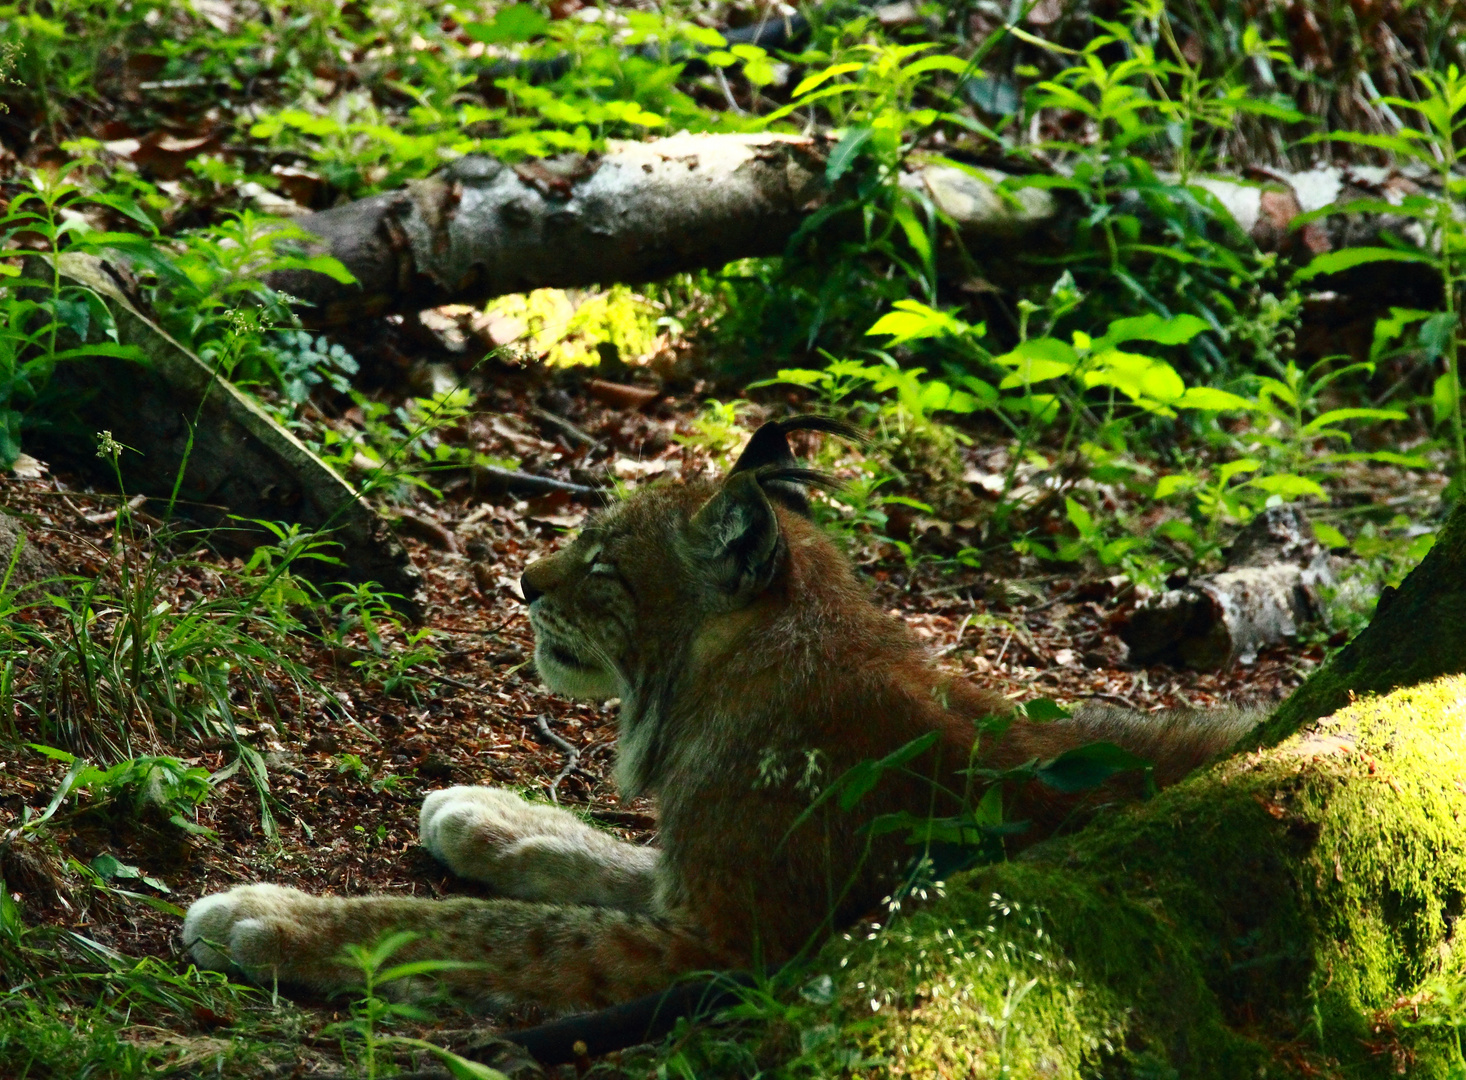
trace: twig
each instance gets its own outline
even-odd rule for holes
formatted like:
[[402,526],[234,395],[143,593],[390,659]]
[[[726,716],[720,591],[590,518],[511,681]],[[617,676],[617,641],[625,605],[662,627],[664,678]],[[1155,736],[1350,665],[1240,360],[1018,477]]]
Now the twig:
[[964,590],[982,587],[983,581],[974,581],[934,587],[922,590],[924,595],[933,596],[951,593],[955,594]]
[[484,465],[473,467],[473,477],[476,488],[480,486],[491,491],[500,491],[525,495],[541,495],[558,492],[563,492],[575,496],[601,495],[600,489],[500,467]]
[[531,414],[553,428],[565,435],[572,440],[593,449],[601,445],[601,441],[584,431],[567,419],[545,409],[534,407],[529,410]]
[[580,752],[578,748],[551,730],[545,715],[541,714],[535,718],[536,729],[541,738],[555,746],[567,755],[567,761],[550,785],[549,794],[552,802],[558,805],[557,789],[560,782],[573,772],[578,771]]
[[492,687],[487,684],[475,686],[436,672],[431,671],[419,665],[414,665],[414,670],[420,671],[428,677],[440,683],[474,693],[481,693],[489,691]]
[[935,654],[939,657],[945,656],[959,648],[966,630],[973,618],[973,612],[968,612],[959,626],[952,642],[938,650]]
[[[83,519],[95,525],[108,524],[118,519],[121,507],[110,510],[92,514],[88,514],[77,511]],[[134,513],[141,509],[148,500],[147,495],[136,495],[126,503],[127,510]]]
[[1077,586],[1040,604],[1023,609],[1021,613],[1026,616],[1038,613],[1056,605],[1078,596],[1082,590],[1084,586]]
[[1015,627],[1007,636],[994,663],[995,668],[1000,665],[1005,655],[1008,648],[1017,632]]
[[416,537],[442,550],[455,554],[462,553],[457,539],[452,532],[442,524],[424,516],[407,511],[398,511],[394,523],[400,531]]

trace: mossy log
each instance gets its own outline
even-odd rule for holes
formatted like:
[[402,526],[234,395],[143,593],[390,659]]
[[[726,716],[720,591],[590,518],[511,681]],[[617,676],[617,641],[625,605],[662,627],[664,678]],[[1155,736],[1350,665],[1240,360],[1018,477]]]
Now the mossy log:
[[817,1074],[865,1061],[884,1073],[922,1077],[1067,1077],[1466,1076],[1457,1027],[1466,1024],[1466,962],[1454,936],[1466,905],[1466,676],[1466,510],[1456,509],[1432,553],[1381,606],[1374,623],[1280,708],[1252,746],[1138,806],[1107,810],[1082,830],[1033,848],[1019,860],[956,875],[938,899],[901,913],[872,935],[831,941],[818,963],[833,980],[835,1017],[804,1004],[785,1007],[759,1036],[773,1057],[801,1056]]
[[1459,1057],[1454,1039],[1440,1027],[1414,1025],[1418,1006],[1434,1007],[1429,985],[1461,971],[1452,936],[1466,896],[1466,740],[1466,678],[1450,677],[1348,707],[1274,747],[1236,757],[1132,810],[1115,814],[1024,859],[968,874],[949,884],[945,898],[901,919],[866,942],[836,942],[824,955],[838,976],[848,1016],[865,1019],[845,1040],[865,1058],[883,1057],[894,1074],[918,1076],[1114,1076],[1239,1077],[1334,1074],[1447,1076]]

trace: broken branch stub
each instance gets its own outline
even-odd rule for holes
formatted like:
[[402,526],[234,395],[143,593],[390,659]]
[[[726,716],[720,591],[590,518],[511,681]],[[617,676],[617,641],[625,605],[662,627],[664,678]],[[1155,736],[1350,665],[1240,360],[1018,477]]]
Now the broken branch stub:
[[[421,575],[384,520],[336,473],[256,404],[137,310],[98,258],[68,253],[59,258],[60,273],[101,296],[113,315],[120,344],[136,346],[146,358],[142,363],[106,358],[68,362],[53,376],[63,392],[73,394],[81,438],[105,429],[124,447],[118,463],[128,491],[167,501],[182,469],[176,512],[210,528],[214,545],[239,552],[277,539],[254,521],[278,522],[325,531],[338,546],[326,550],[341,566],[302,559],[296,569],[311,576],[375,582],[402,598],[402,608],[415,616],[421,610]],[[50,437],[49,453],[95,472],[92,439]]]
[[1292,506],[1279,506],[1264,511],[1241,532],[1228,553],[1228,570],[1198,578],[1179,588],[1166,591],[1139,604],[1119,632],[1136,663],[1166,661],[1201,670],[1224,669],[1235,663],[1252,663],[1261,647],[1296,637],[1300,628],[1317,617],[1316,586],[1331,582],[1326,550],[1314,539],[1305,518]]

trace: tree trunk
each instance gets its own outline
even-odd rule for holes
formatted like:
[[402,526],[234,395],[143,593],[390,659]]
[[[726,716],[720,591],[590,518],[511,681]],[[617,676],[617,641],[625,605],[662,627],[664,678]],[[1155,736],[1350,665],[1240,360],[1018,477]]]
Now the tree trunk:
[[[315,326],[341,325],[366,316],[428,308],[447,303],[478,303],[494,296],[538,288],[639,283],[747,257],[779,254],[811,216],[845,194],[825,181],[831,140],[824,136],[683,134],[646,142],[612,142],[604,155],[526,161],[512,167],[484,157],[465,157],[428,180],[298,219],[298,225],[322,238],[317,250],[336,256],[358,279],[350,286],[309,270],[270,274],[269,284],[306,302],[300,314]],[[1327,168],[1292,175],[1269,172],[1258,182],[1206,177],[1196,183],[1211,193],[1262,250],[1308,254],[1377,240],[1383,230],[1407,243],[1415,242],[1405,223],[1374,215],[1327,217],[1294,231],[1290,225],[1301,212],[1389,194],[1393,181],[1384,170]],[[981,270],[995,281],[1016,283],[1025,269],[1020,257],[1061,244],[1072,205],[1039,187],[1000,188],[1012,175],[993,169],[914,161],[900,183],[930,200],[956,228]],[[1391,263],[1384,284],[1401,296],[1436,287],[1413,264]],[[1365,266],[1319,283],[1337,291],[1377,289],[1382,281],[1378,267]]]
[[819,960],[833,982],[839,1025],[809,1006],[793,1007],[763,1031],[766,1053],[793,1056],[795,1037],[821,1068],[878,1057],[897,1075],[1055,1077],[1460,1076],[1458,992],[1464,982],[1453,932],[1466,904],[1466,677],[1466,509],[1455,511],[1435,548],[1361,635],[1282,706],[1265,730],[1264,747],[1218,764],[1142,805],[1108,812],[1080,832],[1039,845],[1020,860],[959,875],[941,897],[867,939],[832,941]]

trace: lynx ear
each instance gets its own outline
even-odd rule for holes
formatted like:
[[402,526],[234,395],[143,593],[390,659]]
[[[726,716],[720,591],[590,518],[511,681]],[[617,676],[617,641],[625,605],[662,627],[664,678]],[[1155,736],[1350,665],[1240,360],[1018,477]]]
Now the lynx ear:
[[689,534],[694,554],[717,589],[738,605],[749,602],[766,588],[774,575],[782,542],[777,516],[755,472],[744,472],[729,477],[718,492],[696,512],[689,524]]
[[813,430],[835,435],[863,444],[867,438],[857,429],[841,420],[810,414],[764,423],[754,434],[728,475],[762,470],[767,474],[763,485],[769,497],[806,516],[810,513],[809,500],[801,482],[792,478],[797,462],[787,440],[788,431]]

